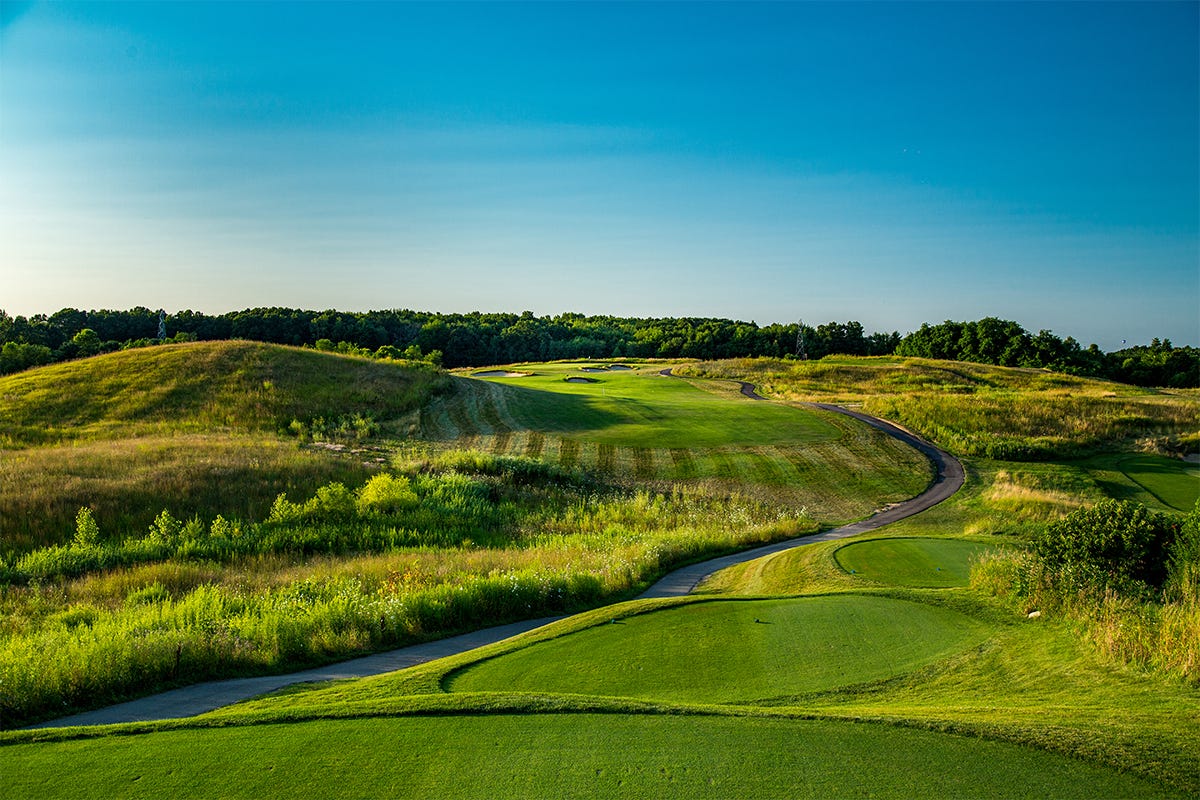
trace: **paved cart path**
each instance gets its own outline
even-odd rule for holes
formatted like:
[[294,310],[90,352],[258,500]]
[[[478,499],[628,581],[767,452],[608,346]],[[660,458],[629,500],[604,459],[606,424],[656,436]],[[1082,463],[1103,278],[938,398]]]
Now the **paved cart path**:
[[[513,623],[294,673],[201,683],[88,712],[49,721],[31,727],[42,728],[93,725],[160,720],[194,716],[294,684],[365,677],[390,672],[487,645],[533,630],[564,617],[552,617]],[[724,568],[808,544],[851,537],[920,513],[953,495],[964,484],[963,466],[950,454],[888,422],[830,404],[809,404],[810,407],[854,417],[916,448],[928,457],[936,469],[936,476],[926,491],[914,498],[893,505],[864,520],[818,534],[791,539],[689,565],[669,573],[640,595],[638,599],[675,597],[689,594],[704,578]],[[740,382],[742,394],[754,400],[764,400],[752,384]],[[668,368],[659,374],[672,376]]]

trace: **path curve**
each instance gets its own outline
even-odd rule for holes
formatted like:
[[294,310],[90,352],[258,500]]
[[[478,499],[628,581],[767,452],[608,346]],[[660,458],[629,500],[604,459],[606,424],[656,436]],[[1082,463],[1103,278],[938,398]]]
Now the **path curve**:
[[[786,540],[708,560],[680,568],[666,575],[640,595],[638,599],[676,597],[688,594],[705,578],[725,568],[808,544],[846,538],[877,529],[927,510],[955,494],[964,485],[965,473],[961,463],[954,456],[893,423],[832,404],[818,403],[803,403],[808,407],[852,417],[874,427],[923,453],[935,468],[935,476],[924,492],[913,498],[892,505],[863,520],[821,533]],[[743,395],[756,400],[768,400],[757,393],[756,385],[738,380]],[[675,377],[668,368],[660,371],[662,376]]]
[[[294,684],[366,677],[395,671],[511,638],[565,617],[551,617],[508,624],[293,673],[199,683],[108,707],[40,723],[29,728],[85,726],[171,719],[194,716]],[[937,471],[934,480],[922,494],[879,511],[867,519],[818,534],[790,539],[689,565],[669,573],[640,595],[638,599],[678,597],[689,594],[703,579],[721,569],[808,544],[847,538],[913,516],[952,496],[965,482],[962,464],[950,454],[891,423],[834,405],[813,403],[809,407],[854,417],[917,449],[928,457]],[[753,384],[739,381],[742,395],[765,402]],[[658,374],[674,377],[669,367]]]

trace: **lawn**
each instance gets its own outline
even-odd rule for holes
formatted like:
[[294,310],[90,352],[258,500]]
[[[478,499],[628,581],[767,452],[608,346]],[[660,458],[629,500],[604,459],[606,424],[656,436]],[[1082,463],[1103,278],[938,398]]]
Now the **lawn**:
[[686,702],[745,702],[815,692],[892,677],[983,641],[988,627],[954,611],[906,601],[863,595],[843,595],[786,600],[704,602],[615,620],[480,663],[452,676],[446,684],[450,691],[516,691],[618,696]]
[[885,538],[847,544],[835,552],[835,559],[843,569],[862,578],[892,585],[911,587],[936,588],[967,586],[972,561],[990,548],[987,543],[954,539],[907,538]]
[[397,797],[516,798],[545,797],[714,798],[751,797],[828,798],[832,797],[929,798],[1095,797],[1156,798],[1178,796],[1149,781],[1054,754],[1011,745],[890,726],[816,720],[754,719],[714,716],[567,714],[379,718],[183,731],[6,747],[0,750],[9,796],[53,798],[266,797]]

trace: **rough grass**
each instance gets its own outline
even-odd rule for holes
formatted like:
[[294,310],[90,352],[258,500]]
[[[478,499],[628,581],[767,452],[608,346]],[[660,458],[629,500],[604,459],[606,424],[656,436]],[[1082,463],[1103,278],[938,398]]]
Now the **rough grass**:
[[260,520],[279,491],[309,492],[331,480],[358,481],[384,456],[357,443],[336,446],[340,453],[313,447],[302,451],[289,427],[309,432],[342,428],[352,434],[406,435],[416,423],[418,408],[443,387],[447,379],[427,366],[383,362],[251,342],[212,342],[138,349],[43,367],[0,378],[0,552],[59,542],[70,536],[70,523],[81,506],[91,506],[106,538],[140,532],[165,507],[179,515],[228,516]]
[[377,467],[378,452],[347,453],[340,456],[299,446],[297,442],[260,434],[194,434],[91,441],[0,452],[0,549],[22,550],[69,541],[74,534],[75,516],[80,507],[90,506],[105,538],[118,539],[129,533],[142,533],[164,507],[183,519],[198,515],[208,521],[218,514],[246,520],[263,520],[280,491],[308,497],[320,486],[335,480],[358,485]]
[[1001,459],[1038,460],[1082,456],[1099,450],[1126,447],[1136,442],[1179,451],[1195,450],[1200,438],[1195,421],[1200,417],[1200,396],[1186,391],[1158,391],[1037,370],[922,359],[838,356],[805,363],[753,358],[707,363],[683,367],[685,374],[753,381],[765,395],[785,400],[860,404],[866,412],[898,422],[960,455]]
[[82,440],[121,438],[137,435],[230,431],[281,432],[294,420],[304,423],[333,415],[369,414],[382,423],[400,428],[412,423],[410,417],[446,379],[426,365],[377,361],[267,344],[233,341],[196,343],[137,349],[47,366],[0,378],[0,447],[15,448]]

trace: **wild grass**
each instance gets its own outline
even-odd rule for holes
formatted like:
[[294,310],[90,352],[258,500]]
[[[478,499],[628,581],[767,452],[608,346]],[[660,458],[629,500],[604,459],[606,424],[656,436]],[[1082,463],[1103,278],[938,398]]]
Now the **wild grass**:
[[[258,524],[220,519],[202,525],[160,517],[153,532],[117,545],[74,544],[36,550],[10,566],[10,574],[32,583],[3,589],[0,637],[0,711],[9,725],[201,679],[276,671],[502,622],[576,609],[640,589],[671,565],[815,529],[811,523],[788,512],[743,499],[627,491],[596,484],[542,464],[468,453],[413,464],[410,476],[376,476],[355,492],[334,483],[307,499],[278,499],[268,520]],[[82,568],[95,573],[67,581]]]
[[134,533],[141,534],[165,506],[185,520],[197,515],[209,520],[219,514],[250,521],[265,519],[277,494],[311,495],[318,487],[333,481],[358,484],[379,467],[377,451],[337,454],[299,446],[297,442],[260,434],[206,434],[202,433],[81,442],[0,452],[0,551],[21,551],[71,540],[74,517],[80,507],[91,508],[106,540],[117,540]]
[[1193,392],[1152,390],[1038,370],[896,357],[838,357],[811,362],[789,362],[767,359],[747,359],[702,363],[681,368],[686,375],[754,381],[766,395],[789,401],[837,402],[861,405],[865,412],[898,422],[960,455],[1003,460],[1046,460],[1080,457],[1102,449],[1120,449],[1139,443],[1175,452],[1194,451],[1200,444],[1200,398]]
[[259,343],[233,341],[192,343],[131,350],[53,365],[0,378],[0,447],[11,449],[73,441],[221,431],[285,432],[293,420],[307,426],[316,418],[358,414],[371,416],[386,430],[406,433],[418,408],[445,385],[446,378],[429,365],[377,361]]

